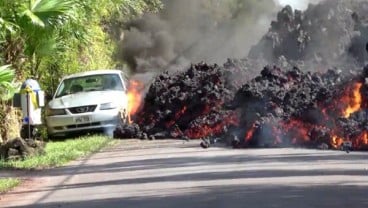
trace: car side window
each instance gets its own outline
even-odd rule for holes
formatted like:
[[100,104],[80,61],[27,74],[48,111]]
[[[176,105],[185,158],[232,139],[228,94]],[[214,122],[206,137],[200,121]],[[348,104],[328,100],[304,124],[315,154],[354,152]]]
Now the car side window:
[[116,90],[120,91],[124,90],[123,84],[118,74],[108,74],[110,75],[105,75],[104,78],[103,90]]

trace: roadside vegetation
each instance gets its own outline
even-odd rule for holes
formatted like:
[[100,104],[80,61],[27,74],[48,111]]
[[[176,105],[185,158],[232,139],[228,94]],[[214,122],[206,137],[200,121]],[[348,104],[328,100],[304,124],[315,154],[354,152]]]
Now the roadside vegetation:
[[40,169],[56,167],[64,165],[69,162],[76,159],[90,154],[99,150],[107,145],[114,144],[115,140],[105,136],[90,136],[88,137],[83,137],[76,139],[71,139],[63,141],[52,142],[48,142],[46,145],[44,154],[37,156],[30,157],[23,160],[11,161],[13,160],[5,161],[0,161],[0,169],[27,169],[25,170],[34,169]]
[[21,180],[14,178],[0,178],[0,194],[3,193],[4,193],[19,185],[21,182]]
[[[6,100],[11,97],[12,88],[16,82],[20,83],[29,78],[37,79],[40,83],[42,88],[48,93],[52,93],[56,87],[60,78],[68,74],[82,71],[111,68],[115,68],[118,63],[114,60],[115,46],[119,39],[117,28],[121,28],[122,24],[131,18],[141,15],[147,11],[156,11],[162,7],[160,0],[41,0],[0,0],[0,67],[12,71],[12,77],[7,76],[6,85],[0,85],[1,100],[0,105],[0,120],[8,122],[0,123],[0,142],[16,137],[19,132],[19,113],[11,107],[11,102]],[[4,75],[0,72],[0,82]]]

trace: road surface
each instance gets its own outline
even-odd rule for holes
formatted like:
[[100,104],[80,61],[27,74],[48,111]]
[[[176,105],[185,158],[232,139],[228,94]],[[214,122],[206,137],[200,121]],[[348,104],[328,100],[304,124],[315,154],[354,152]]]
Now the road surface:
[[78,207],[85,208],[102,207],[106,208],[113,207],[144,207],[163,208],[167,207],[184,208],[250,207],[259,208],[267,207],[276,208],[300,208],[321,207],[325,208],[368,207],[368,154],[355,152],[349,154],[338,151],[326,151],[299,149],[246,149],[236,150],[218,147],[205,150],[200,148],[197,141],[186,142],[180,141],[150,141],[124,140],[117,146],[109,148],[91,156],[72,163],[65,167],[44,171],[35,171],[28,174],[28,179],[22,186],[3,196],[0,201],[0,207]]

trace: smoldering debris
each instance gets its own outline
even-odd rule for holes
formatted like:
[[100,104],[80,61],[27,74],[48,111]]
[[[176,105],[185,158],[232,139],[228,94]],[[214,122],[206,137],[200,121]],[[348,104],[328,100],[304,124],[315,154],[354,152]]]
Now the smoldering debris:
[[259,43],[252,48],[249,55],[253,58],[257,58],[261,57],[267,60],[271,63],[283,55],[288,60],[307,62],[308,70],[313,70],[322,68],[328,66],[344,66],[352,68],[363,65],[368,60],[368,56],[365,50],[365,44],[368,40],[368,32],[366,14],[368,7],[368,2],[359,0],[350,1],[338,0],[334,1],[330,0],[316,5],[310,5],[306,11],[294,10],[288,5],[278,13],[276,20],[272,21],[271,26],[269,30]]
[[231,74],[224,68],[214,65],[199,64],[191,67],[184,73],[179,73],[175,76],[164,73],[157,77],[155,81],[151,86],[144,103],[144,107],[135,115],[133,124],[122,123],[115,131],[115,138],[139,138],[143,139],[168,138],[213,139],[218,137],[232,139],[226,143],[239,147],[263,147],[298,146],[331,149],[342,147],[345,141],[350,141],[354,149],[366,150],[368,143],[368,129],[366,125],[367,117],[365,107],[368,86],[365,83],[368,67],[359,73],[344,73],[338,70],[329,70],[325,73],[313,72],[303,72],[296,67],[286,70],[273,66],[267,66],[261,71],[260,75],[249,81],[239,89],[226,79]]
[[[203,63],[191,66],[188,70],[176,73],[163,72],[155,78],[148,91],[142,107],[133,120],[135,124],[121,124],[114,134],[119,138],[133,137],[140,138],[200,138],[204,141],[212,141],[215,138],[221,138],[235,147],[275,147],[298,146],[328,149],[349,148],[359,150],[368,150],[367,103],[368,66],[362,70],[366,61],[365,40],[367,25],[364,11],[368,11],[367,2],[356,0],[347,2],[341,1],[326,1],[316,6],[310,6],[305,12],[295,11],[289,7],[283,8],[277,16],[277,20],[272,22],[270,30],[252,50],[248,58],[240,59],[230,59],[222,66]],[[208,142],[203,146],[208,148]]]
[[[223,109],[223,105],[231,101],[237,88],[226,78],[230,76],[231,72],[225,72],[222,67],[215,65],[208,65],[203,63],[191,66],[187,71],[171,75],[167,72],[157,76],[148,91],[144,100],[144,104],[140,111],[134,116],[133,121],[141,126],[140,131],[134,131],[133,136],[141,138],[152,136],[156,138],[195,138],[211,136],[223,133],[228,125],[237,124],[237,118],[234,112]],[[132,125],[121,124],[115,132],[116,137],[122,138],[131,137],[131,131],[125,129],[132,129]]]
[[[330,149],[334,146],[333,137],[340,135],[342,130],[337,124],[345,115],[354,99],[360,100],[352,95],[356,91],[360,92],[361,88],[356,88],[356,85],[362,82],[361,76],[352,74],[346,75],[330,70],[325,73],[304,73],[297,68],[289,70],[283,70],[277,67],[265,67],[261,74],[246,84],[238,91],[232,104],[234,109],[241,109],[239,128],[235,135],[242,140],[236,145],[246,147],[289,146],[293,145],[308,146],[316,147],[324,143],[328,144]],[[356,111],[360,110],[360,104],[358,104]]]

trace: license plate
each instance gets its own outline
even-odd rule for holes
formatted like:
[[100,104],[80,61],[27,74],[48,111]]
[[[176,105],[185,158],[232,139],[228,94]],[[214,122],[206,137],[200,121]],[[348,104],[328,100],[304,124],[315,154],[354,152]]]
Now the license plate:
[[88,116],[82,116],[74,118],[74,120],[76,124],[83,123],[87,123],[91,122],[91,118]]

